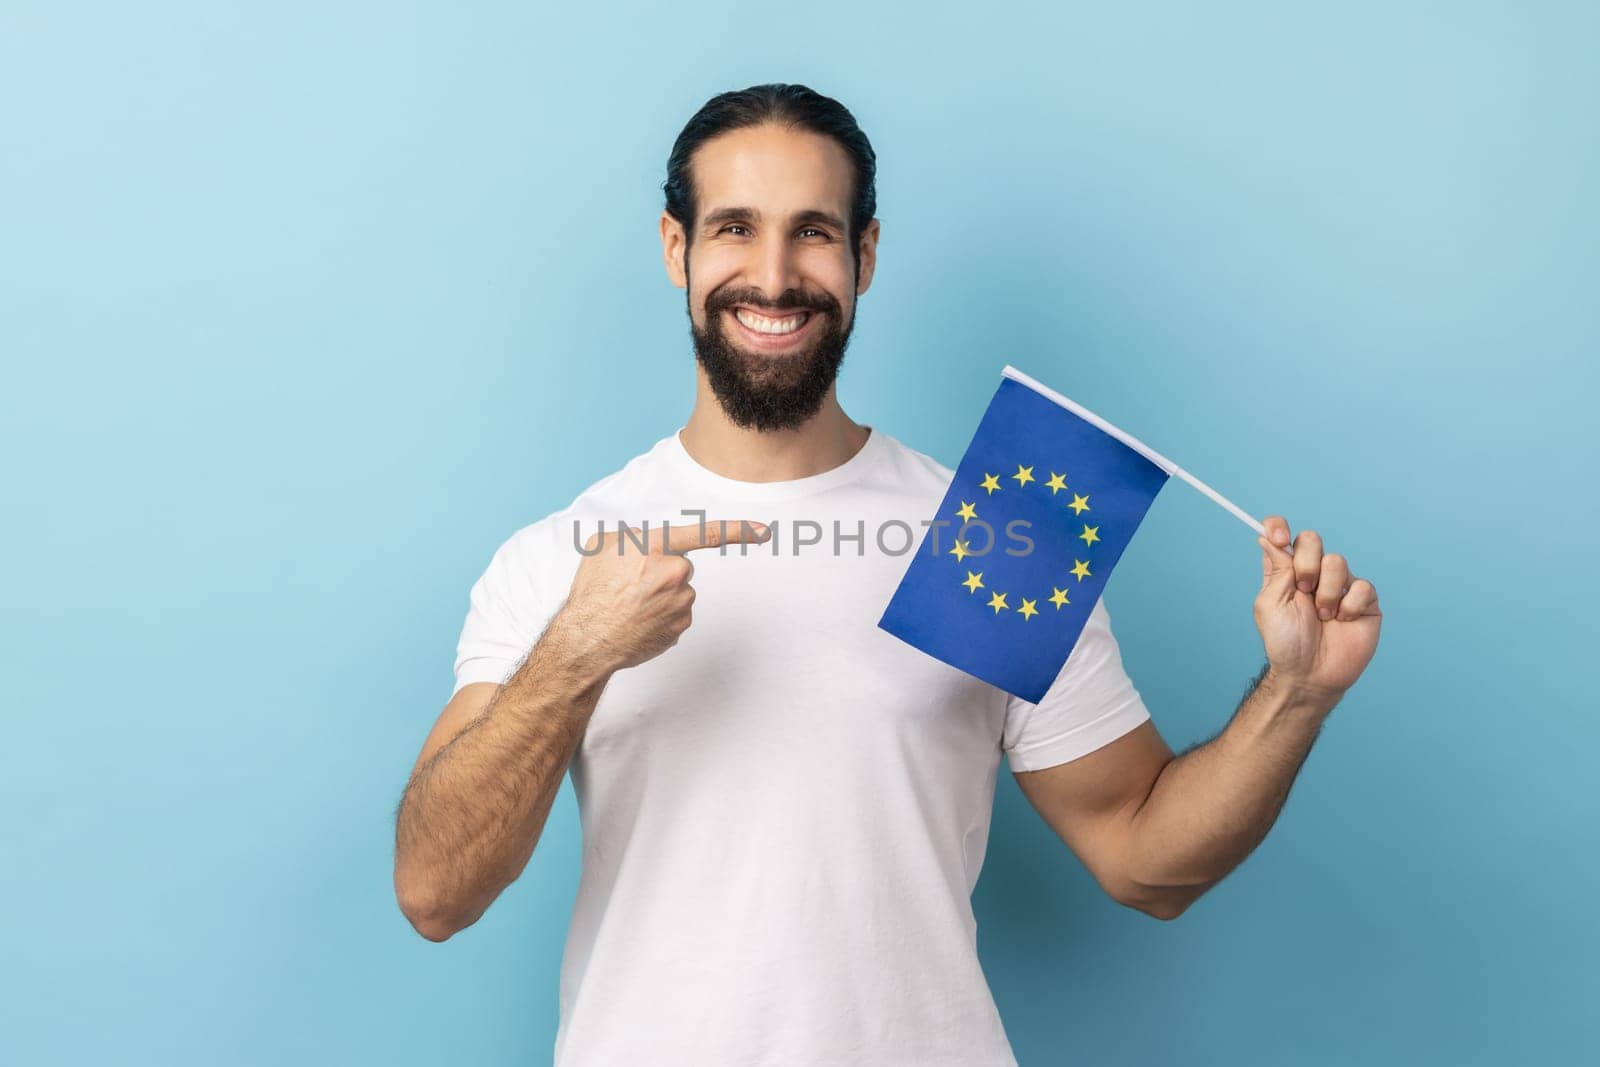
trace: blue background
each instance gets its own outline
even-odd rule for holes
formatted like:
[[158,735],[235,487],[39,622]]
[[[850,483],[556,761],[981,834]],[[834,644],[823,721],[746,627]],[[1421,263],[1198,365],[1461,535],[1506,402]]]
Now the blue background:
[[[410,931],[391,896],[392,812],[418,747],[445,699],[468,588],[502,540],[683,422],[693,397],[683,294],[664,280],[656,228],[664,161],[678,128],[710,94],[766,80],[801,80],[849,105],[880,153],[881,260],[840,380],[846,411],[953,465],[1008,361],[1135,433],[1252,512],[1315,528],[1379,589],[1387,616],[1376,660],[1324,729],[1274,831],[1251,858],[1174,924],[1114,906],[1002,775],[990,855],[976,895],[983,959],[1022,1064],[1575,1064],[1596,1045],[1594,606],[1597,176],[1597,9],[1588,4],[1069,5],[764,8],[378,4],[12,3],[0,8],[0,480],[6,732],[0,787],[0,1061],[11,1063],[548,1063],[559,962],[580,856],[570,787],[526,873],[469,932],[436,946]],[[1177,482],[1154,505],[1105,594],[1128,665],[1166,738],[1179,749],[1220,731],[1261,658],[1251,614],[1260,556],[1250,530]]]

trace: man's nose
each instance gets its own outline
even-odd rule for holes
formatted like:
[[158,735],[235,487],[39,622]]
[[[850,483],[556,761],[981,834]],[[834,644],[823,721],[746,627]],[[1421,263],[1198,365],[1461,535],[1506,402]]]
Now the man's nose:
[[800,288],[797,260],[791,242],[781,236],[769,236],[760,243],[756,262],[752,268],[751,283],[766,294],[768,299],[776,302],[786,290]]

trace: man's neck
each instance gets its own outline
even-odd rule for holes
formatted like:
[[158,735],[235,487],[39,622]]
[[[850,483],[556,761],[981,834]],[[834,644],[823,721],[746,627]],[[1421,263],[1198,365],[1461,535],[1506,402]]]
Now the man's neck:
[[855,423],[843,411],[831,386],[817,413],[797,428],[764,432],[736,425],[727,417],[701,372],[695,406],[679,437],[685,449],[697,463],[721,476],[741,481],[760,482],[785,481],[812,476],[842,465],[864,446],[870,435],[869,428]]

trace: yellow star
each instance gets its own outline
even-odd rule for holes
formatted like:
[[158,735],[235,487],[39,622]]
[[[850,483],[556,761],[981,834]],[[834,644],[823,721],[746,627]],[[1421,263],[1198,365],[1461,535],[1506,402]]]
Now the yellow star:
[[954,546],[949,553],[955,555],[958,561],[963,560],[966,554],[972,554],[966,543],[957,539]]
[[1086,544],[1091,544],[1098,540],[1098,526],[1091,527],[1085,524],[1082,533],[1078,535],[1080,539],[1086,540]]
[[961,584],[969,589],[969,593],[975,592],[979,588],[983,587],[981,580],[981,572],[975,573],[969,571],[967,579]]
[[1066,590],[1058,588],[1052,587],[1053,591],[1052,595],[1049,599],[1058,609],[1071,602],[1068,598]]
[[986,472],[986,476],[980,486],[990,493],[1001,488],[998,482],[997,476]]
[[993,607],[997,616],[999,611],[1007,607],[1005,599],[1005,594],[997,592],[993,593],[987,606]]
[[1068,506],[1074,510],[1075,514],[1080,514],[1084,510],[1088,510],[1088,497],[1084,495],[1074,494],[1074,499]]
[[1019,481],[1019,485],[1024,485],[1030,481],[1035,480],[1032,474],[1032,466],[1024,467],[1019,464],[1017,473],[1010,476]]
[[1046,483],[1052,492],[1052,496],[1059,490],[1067,488],[1064,479],[1064,475],[1052,472],[1051,477]]
[[973,504],[962,500],[962,507],[955,513],[964,520],[970,522],[976,517],[975,509]]
[[1090,576],[1090,572],[1086,561],[1076,560],[1076,565],[1071,571],[1077,576],[1080,581],[1084,578]]
[[1023,598],[1021,607],[1016,610],[1024,615],[1025,619],[1029,619],[1038,612],[1035,607],[1035,601]]

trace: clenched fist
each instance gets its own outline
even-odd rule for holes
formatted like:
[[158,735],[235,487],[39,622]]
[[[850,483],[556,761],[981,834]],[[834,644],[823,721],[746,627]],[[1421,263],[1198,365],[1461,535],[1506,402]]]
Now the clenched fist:
[[1322,539],[1314,530],[1302,529],[1292,542],[1286,518],[1274,514],[1263,521],[1268,537],[1257,537],[1262,550],[1262,585],[1255,599],[1254,613],[1272,671],[1279,677],[1324,698],[1330,706],[1359,678],[1376,651],[1383,614],[1372,581],[1354,576],[1344,555],[1325,552]]
[[762,543],[771,537],[767,526],[758,522],[727,520],[641,530],[629,527],[590,536],[561,613],[567,630],[581,634],[585,657],[594,657],[592,664],[609,672],[641,664],[672,647],[691,623],[695,592],[690,583],[695,569],[685,553],[697,549],[736,543]]

